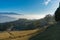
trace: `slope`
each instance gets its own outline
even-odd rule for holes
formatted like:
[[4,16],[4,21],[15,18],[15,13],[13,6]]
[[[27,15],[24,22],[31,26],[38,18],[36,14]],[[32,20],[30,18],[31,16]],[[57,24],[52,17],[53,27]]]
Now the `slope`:
[[40,33],[39,33],[36,35],[30,38],[30,40],[60,40],[60,21],[59,23],[49,26],[44,32]]
[[24,30],[20,31],[8,31],[0,32],[0,40],[28,40],[32,35],[36,35],[34,34],[40,29],[35,29],[33,30],[26,30],[22,31]]

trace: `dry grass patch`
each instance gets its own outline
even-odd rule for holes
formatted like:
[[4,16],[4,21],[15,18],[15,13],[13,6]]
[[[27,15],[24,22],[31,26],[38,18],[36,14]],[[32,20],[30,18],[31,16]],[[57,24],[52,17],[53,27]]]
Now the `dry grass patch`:
[[4,39],[9,38],[10,34],[7,32],[1,32],[0,35],[0,39]]
[[[39,29],[34,29],[34,30],[25,30],[25,31],[10,31],[10,32],[7,31],[6,32],[0,32],[0,39],[2,39],[2,40],[28,40],[33,34],[36,33]],[[11,33],[10,35],[9,33]],[[11,34],[13,34],[11,35]]]

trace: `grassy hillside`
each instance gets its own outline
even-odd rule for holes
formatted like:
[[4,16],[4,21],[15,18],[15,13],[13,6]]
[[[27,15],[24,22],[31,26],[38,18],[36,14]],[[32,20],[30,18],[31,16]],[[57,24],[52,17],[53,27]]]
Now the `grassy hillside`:
[[35,35],[38,31],[39,30],[41,29],[33,29],[35,30],[31,30],[19,31],[10,31],[0,32],[0,40],[27,40],[33,35]]
[[30,40],[60,40],[60,21],[59,23],[49,26],[44,32],[40,33],[39,33],[36,35],[30,38]]

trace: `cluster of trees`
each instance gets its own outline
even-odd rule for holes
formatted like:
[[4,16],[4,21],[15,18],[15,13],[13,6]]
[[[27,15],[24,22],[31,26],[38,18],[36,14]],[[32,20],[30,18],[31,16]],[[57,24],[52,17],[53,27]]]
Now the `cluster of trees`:
[[21,19],[11,22],[4,23],[0,23],[0,31],[11,30],[27,30],[31,29],[40,28],[48,25],[53,24],[55,23],[54,16],[52,16],[50,14],[46,15],[44,18],[37,20],[33,20]]

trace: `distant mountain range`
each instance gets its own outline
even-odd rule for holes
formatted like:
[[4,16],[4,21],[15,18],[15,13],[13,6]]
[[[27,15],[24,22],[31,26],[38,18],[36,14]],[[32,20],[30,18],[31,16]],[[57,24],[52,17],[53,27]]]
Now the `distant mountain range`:
[[16,20],[17,19],[11,17],[5,16],[1,16],[0,14],[0,23],[8,22]]
[[0,12],[0,14],[6,14],[17,15],[22,15],[17,13],[11,12]]
[[0,12],[0,23],[8,22],[16,20],[16,19],[8,16],[4,16],[5,14],[12,15],[21,15],[16,13],[10,12],[11,13],[5,12]]

